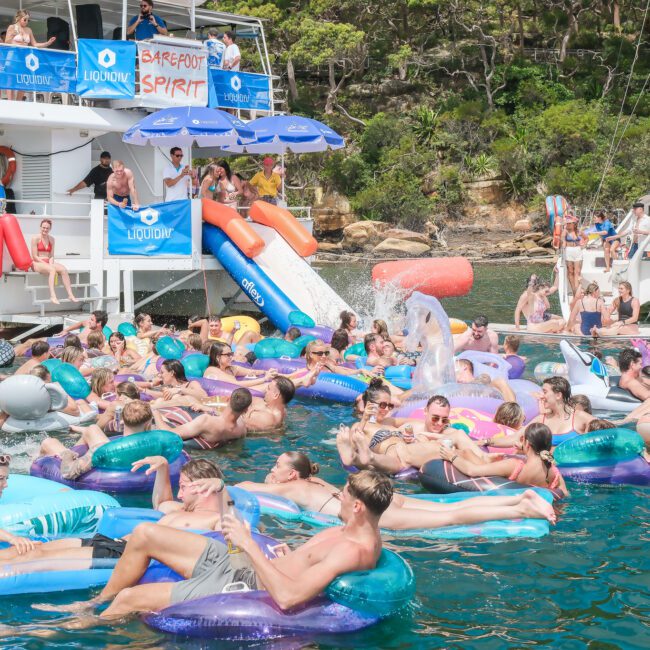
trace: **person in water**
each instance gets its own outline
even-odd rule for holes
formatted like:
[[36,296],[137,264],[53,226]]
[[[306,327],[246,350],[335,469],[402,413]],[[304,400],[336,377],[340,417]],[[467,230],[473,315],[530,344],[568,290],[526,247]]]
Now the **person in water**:
[[551,429],[541,422],[532,422],[525,429],[521,446],[525,455],[525,459],[515,458],[504,458],[488,463],[476,463],[460,454],[456,449],[444,446],[440,452],[440,456],[449,462],[461,472],[471,477],[492,476],[500,476],[519,483],[556,490],[563,496],[567,496],[568,492],[564,480],[559,471],[555,466],[551,451],[553,443]]
[[482,314],[474,318],[470,327],[463,333],[454,337],[454,352],[457,353],[469,350],[488,352],[498,354],[498,335],[493,331],[488,328],[488,318]]
[[641,305],[639,300],[632,295],[632,285],[626,281],[621,281],[618,286],[618,291],[619,295],[614,300],[609,310],[609,315],[617,314],[617,318],[610,326],[597,328],[595,335],[602,336],[633,335],[639,333],[638,323]]
[[[583,298],[575,302],[568,321],[567,328],[569,332],[579,333],[585,336],[598,336],[599,330],[603,324],[603,320],[607,318],[607,314],[605,304],[600,295],[600,289],[597,283],[592,282],[586,287]],[[575,324],[578,316],[580,317],[580,322],[579,327]]]
[[244,414],[244,419],[248,432],[265,432],[277,430],[284,426],[287,414],[287,406],[295,395],[295,386],[291,379],[280,376],[275,378],[268,383],[263,397],[253,397],[251,406]]
[[650,380],[642,373],[643,365],[642,354],[634,348],[624,348],[619,355],[619,366],[621,373],[618,384],[619,387],[624,389],[638,399],[644,401],[650,399]]
[[[482,496],[453,503],[436,503],[394,493],[392,501],[379,520],[379,525],[383,528],[399,530],[437,528],[448,526],[467,525],[497,519],[510,519],[522,517],[542,518],[555,522],[553,507],[531,490],[511,497],[506,496],[488,497]],[[280,455],[263,483],[243,482],[235,486],[249,491],[276,495],[290,499],[306,510],[339,517],[341,508],[340,489],[318,478],[319,467],[302,452],[289,451]]]
[[[83,606],[90,607],[113,600],[100,617],[109,619],[120,618],[139,611],[157,611],[173,604],[220,593],[233,582],[244,582],[252,589],[266,590],[280,609],[284,611],[308,602],[323,592],[334,579],[343,574],[375,568],[383,546],[377,522],[392,501],[393,489],[389,478],[377,472],[362,471],[350,476],[340,495],[340,515],[343,525],[318,532],[304,544],[293,550],[284,544],[276,549],[276,558],[268,559],[252,537],[249,528],[233,515],[223,515],[222,530],[227,542],[240,549],[249,566],[237,570],[229,560],[226,544],[204,536],[159,525],[144,523],[135,528],[108,583],[99,596]],[[152,559],[161,560],[185,579],[175,583],[138,584]]]
[[[188,462],[181,468],[178,487],[178,500],[174,499],[168,461],[163,456],[150,456],[134,463],[132,472],[149,465],[146,475],[156,474],[152,496],[152,507],[164,514],[155,524],[163,527],[221,530],[221,514],[226,508],[223,474],[219,467],[212,462],[204,459],[195,459]],[[119,559],[124,552],[129,536],[115,539],[98,533],[89,538],[70,537],[36,545],[27,551],[16,548],[0,550],[0,561],[14,563],[31,562],[42,559],[47,568],[49,563],[56,560],[81,560],[74,568],[78,570],[91,568],[93,559]],[[205,490],[205,483],[215,479],[221,481],[221,490]]]

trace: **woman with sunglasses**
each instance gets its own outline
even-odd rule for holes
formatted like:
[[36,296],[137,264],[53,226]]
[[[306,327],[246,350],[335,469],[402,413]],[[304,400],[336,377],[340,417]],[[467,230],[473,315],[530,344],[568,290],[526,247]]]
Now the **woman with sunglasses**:
[[152,397],[170,401],[175,396],[182,395],[199,400],[207,397],[207,394],[199,382],[195,380],[189,381],[186,376],[184,368],[181,362],[177,360],[166,360],[162,363],[159,375],[153,380],[145,384],[144,391]]
[[331,356],[330,347],[321,340],[317,339],[309,342],[305,349],[306,370],[319,372],[323,371],[343,375],[357,375],[364,374],[364,371],[356,369],[344,367],[337,364]]
[[204,377],[230,383],[240,387],[248,387],[259,386],[278,376],[277,370],[271,369],[264,371],[247,368],[243,368],[239,366],[233,366],[232,363],[234,353],[228,344],[217,341],[211,345],[209,353],[209,364],[204,374]]

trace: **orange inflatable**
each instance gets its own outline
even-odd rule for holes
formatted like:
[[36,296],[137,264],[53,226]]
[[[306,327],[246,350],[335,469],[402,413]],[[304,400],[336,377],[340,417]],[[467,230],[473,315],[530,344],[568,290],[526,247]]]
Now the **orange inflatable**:
[[2,226],[4,242],[16,268],[25,271],[29,270],[32,265],[32,258],[18,222],[14,214],[4,214],[0,219]]
[[4,244],[4,240],[2,223],[0,220],[0,277],[2,276],[3,270],[3,260]]
[[375,265],[372,272],[373,284],[384,285],[390,283],[401,287],[409,293],[416,291],[438,298],[464,296],[471,290],[473,283],[473,270],[469,261],[463,257],[451,257],[449,258],[436,258],[414,259],[386,262]]
[[16,171],[16,159],[15,154],[11,148],[3,146],[0,146],[0,155],[4,155],[6,159],[6,171],[1,180],[2,185],[6,187],[10,186]]
[[315,254],[318,246],[317,242],[289,211],[264,201],[258,200],[251,205],[249,215],[254,222],[267,226],[276,230],[301,257],[307,257]]
[[261,252],[265,245],[264,241],[240,215],[236,210],[210,199],[202,198],[202,214],[203,220],[221,229],[248,258],[253,258]]

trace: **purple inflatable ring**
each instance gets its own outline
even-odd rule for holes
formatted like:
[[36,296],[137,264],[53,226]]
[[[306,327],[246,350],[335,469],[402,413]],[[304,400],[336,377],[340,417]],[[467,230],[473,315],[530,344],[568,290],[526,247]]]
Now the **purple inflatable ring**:
[[[148,476],[144,473],[145,468],[136,472],[130,472],[98,469],[94,468],[77,479],[72,481],[63,478],[60,471],[61,459],[57,457],[48,456],[36,459],[30,469],[30,475],[55,481],[76,489],[100,491],[114,493],[139,492],[151,492],[155,481],[155,473]],[[177,486],[182,466],[191,459],[186,452],[182,452],[180,456],[169,465],[170,476],[173,487]],[[87,452],[86,445],[79,445],[71,448],[81,455]]]
[[313,336],[317,339],[323,340],[321,341],[330,345],[334,330],[328,326],[317,325],[313,327],[298,327],[302,335],[306,335]]
[[[191,381],[197,381],[210,397],[214,396],[229,397],[234,390],[240,386],[235,384],[205,377],[187,377]],[[264,397],[264,392],[249,387],[251,394],[255,397]]]
[[650,486],[650,464],[640,456],[631,460],[621,461],[606,465],[558,466],[563,478],[576,482],[587,483],[621,485],[624,484],[644,486]]
[[[411,481],[418,481],[420,476],[420,471],[416,468],[411,466],[401,470],[395,474],[390,477],[396,480]],[[344,465],[344,469],[350,473],[355,473],[359,471],[359,470],[356,466]]]
[[279,373],[286,374],[290,374],[296,371],[301,370],[306,368],[306,362],[304,358],[289,359],[281,358],[264,358],[262,359],[257,359],[253,364],[253,368],[257,370],[263,370],[276,369]]

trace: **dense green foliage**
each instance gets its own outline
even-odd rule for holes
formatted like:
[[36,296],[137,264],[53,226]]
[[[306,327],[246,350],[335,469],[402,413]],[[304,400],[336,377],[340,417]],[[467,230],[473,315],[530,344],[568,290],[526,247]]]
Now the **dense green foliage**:
[[561,193],[577,206],[622,206],[650,189],[650,168],[645,160],[650,146],[650,99],[646,91],[650,80],[649,15],[638,47],[648,0],[396,0],[388,3],[371,0],[221,0],[219,9],[270,18],[267,37],[277,71],[295,78],[297,93],[289,99],[290,110],[322,119],[347,137],[349,145],[344,152],[307,156],[289,167],[289,184],[306,188],[319,182],[349,196],[356,213],[365,218],[379,218],[415,227],[435,215],[460,215],[465,198],[464,181],[501,177],[511,198],[538,209],[547,193]]

